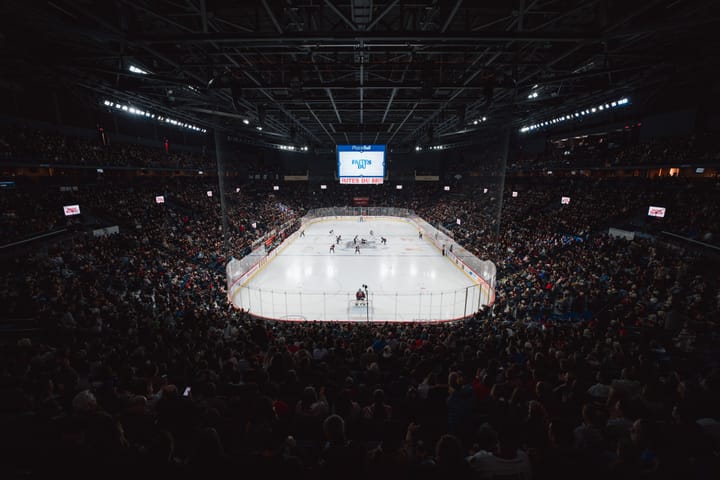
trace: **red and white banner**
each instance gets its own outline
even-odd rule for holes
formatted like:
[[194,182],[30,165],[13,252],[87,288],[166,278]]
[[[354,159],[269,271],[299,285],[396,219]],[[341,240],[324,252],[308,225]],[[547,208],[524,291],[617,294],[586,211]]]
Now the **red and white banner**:
[[213,196],[213,192],[210,190],[211,191],[207,191],[206,193],[208,197],[212,197]]
[[369,204],[369,197],[353,197],[353,206],[368,206]]
[[64,215],[67,216],[79,215],[81,213],[80,210],[80,206],[78,205],[69,205],[63,207],[64,211]]
[[565,196],[561,197],[561,204],[562,204],[566,205],[570,203],[570,197],[566,197]]
[[156,195],[155,200],[157,204],[161,204],[165,202],[164,197],[165,196],[157,196]]
[[648,216],[650,216],[662,218],[664,217],[666,212],[666,208],[664,207],[650,206],[648,212]]
[[369,178],[361,177],[342,177],[338,180],[340,184],[383,184],[383,177],[367,177]]

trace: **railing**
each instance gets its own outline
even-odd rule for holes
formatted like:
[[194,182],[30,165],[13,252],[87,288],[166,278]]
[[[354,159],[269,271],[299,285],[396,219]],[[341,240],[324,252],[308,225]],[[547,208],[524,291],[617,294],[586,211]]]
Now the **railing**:
[[492,305],[495,300],[495,293],[494,289],[497,273],[495,264],[491,261],[487,260],[481,260],[467,250],[455,243],[455,240],[440,230],[432,226],[423,219],[414,214],[409,217],[418,227],[423,233],[423,235],[469,276],[475,281],[484,286],[489,293],[489,297],[483,299],[483,305]]
[[327,321],[369,321],[380,322],[445,321],[461,319],[473,315],[490,296],[490,292],[484,290],[482,285],[477,284],[455,290],[410,293],[382,292],[369,291],[367,301],[356,301],[354,293],[344,292],[294,292],[281,290],[261,289],[248,286],[237,289],[233,299],[233,303],[247,310],[253,315],[264,318],[284,320]]

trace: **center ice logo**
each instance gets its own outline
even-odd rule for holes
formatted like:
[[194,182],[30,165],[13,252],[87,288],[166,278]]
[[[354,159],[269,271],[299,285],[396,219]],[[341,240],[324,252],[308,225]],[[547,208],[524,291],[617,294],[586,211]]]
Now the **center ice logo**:
[[351,164],[357,166],[358,169],[366,169],[368,165],[371,165],[371,160],[367,159],[353,159]]

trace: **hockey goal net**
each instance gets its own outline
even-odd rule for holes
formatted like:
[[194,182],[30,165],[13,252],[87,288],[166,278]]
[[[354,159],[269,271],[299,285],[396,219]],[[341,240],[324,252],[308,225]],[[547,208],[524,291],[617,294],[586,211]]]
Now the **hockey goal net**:
[[353,300],[348,301],[348,318],[352,320],[359,320],[368,319],[368,315],[371,319],[372,317],[373,310],[371,300]]

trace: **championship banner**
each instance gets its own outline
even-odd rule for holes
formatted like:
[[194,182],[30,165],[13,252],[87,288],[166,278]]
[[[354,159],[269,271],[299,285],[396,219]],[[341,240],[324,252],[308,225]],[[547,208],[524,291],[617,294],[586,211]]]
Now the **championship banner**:
[[353,206],[368,206],[369,204],[369,197],[353,197]]

